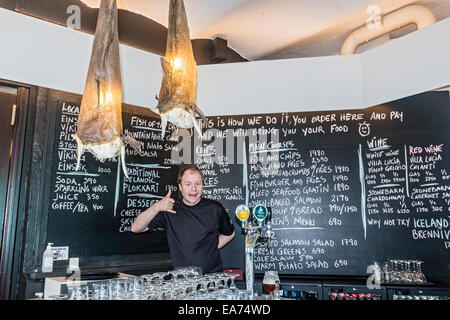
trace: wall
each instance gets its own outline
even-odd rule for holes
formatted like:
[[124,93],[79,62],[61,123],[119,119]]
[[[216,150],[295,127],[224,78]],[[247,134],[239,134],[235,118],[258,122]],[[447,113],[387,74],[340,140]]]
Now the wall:
[[[359,54],[349,56],[337,56],[271,61],[264,61],[218,65],[203,66],[199,68],[198,105],[204,109],[205,114],[216,112],[223,115],[303,111],[312,110],[328,110],[344,108],[358,108],[363,104],[362,87],[361,60]],[[209,111],[210,106],[215,108]]]
[[[450,54],[450,43],[442,40],[450,33],[450,17],[426,28],[359,55],[336,56],[199,66],[198,71],[198,104],[206,115],[242,114],[359,108],[393,100],[450,84],[450,65],[448,61]],[[81,94],[83,90],[92,44],[92,36],[84,33],[0,8],[0,41],[2,48],[0,55],[0,78]],[[124,103],[153,108],[156,104],[155,96],[159,91],[162,75],[159,56],[130,47],[120,45]]]
[[450,84],[450,41],[448,40],[450,32],[450,18],[447,19],[405,36],[389,42],[384,45],[361,54],[362,63],[363,83],[364,92],[363,97],[366,106],[375,105],[405,97],[421,92],[436,89]]

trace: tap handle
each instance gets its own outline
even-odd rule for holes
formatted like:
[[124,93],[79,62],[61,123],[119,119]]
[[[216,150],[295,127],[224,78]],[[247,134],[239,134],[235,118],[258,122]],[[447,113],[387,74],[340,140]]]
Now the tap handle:
[[250,209],[244,204],[242,204],[238,206],[235,211],[236,218],[241,221],[243,228],[247,227],[248,225],[248,220],[250,216]]
[[265,205],[259,204],[253,208],[253,217],[258,221],[258,225],[262,226],[266,220],[269,214],[269,210],[268,209]]

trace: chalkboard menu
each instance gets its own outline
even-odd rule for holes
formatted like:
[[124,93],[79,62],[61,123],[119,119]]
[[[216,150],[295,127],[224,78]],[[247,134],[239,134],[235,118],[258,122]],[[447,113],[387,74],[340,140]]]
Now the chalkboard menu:
[[201,122],[204,134],[202,139],[193,131],[170,129],[162,139],[159,117],[145,108],[123,108],[124,133],[138,140],[142,148],[140,155],[127,147],[126,162],[131,179],[125,179],[118,161],[100,162],[87,153],[83,155],[81,172],[74,172],[76,162],[75,149],[76,145],[70,135],[75,132],[79,106],[61,100],[56,117],[56,139],[53,163],[52,185],[47,240],[70,247],[70,256],[99,255],[120,255],[169,252],[164,230],[136,235],[130,232],[130,226],[137,215],[165,195],[169,189],[177,191],[176,179],[179,163],[196,163],[204,175],[204,196],[221,202],[234,222],[236,238],[221,251],[224,266],[244,268],[244,238],[239,224],[234,218],[234,209],[245,202],[251,207],[264,203],[272,211],[272,225],[275,235],[270,247],[258,247],[255,251],[255,271],[278,270],[281,274],[366,275],[367,266],[375,261],[382,262],[388,259],[421,259],[425,274],[433,278],[448,277],[450,261],[450,108],[448,92],[431,92],[364,109],[314,112],[208,117],[207,123]]
[[168,247],[165,232],[158,229],[151,233],[135,234],[131,233],[131,224],[139,213],[163,197],[169,188],[177,190],[176,178],[170,165],[164,165],[164,159],[171,156],[166,154],[176,142],[170,140],[170,132],[174,130],[169,127],[169,133],[162,139],[158,116],[147,109],[130,107],[123,110],[124,134],[133,137],[139,142],[141,149],[139,154],[130,147],[126,148],[126,163],[129,179],[125,179],[119,160],[100,162],[87,152],[82,155],[80,171],[75,171],[76,159],[76,143],[71,136],[76,130],[79,106],[66,101],[61,101],[56,115],[55,149],[53,155],[53,169],[47,237],[48,241],[60,246],[69,246],[70,256],[92,256],[125,255],[148,253],[168,253]]
[[[388,259],[423,259],[425,273],[434,277],[448,277],[450,260],[450,143],[449,99],[447,91],[422,94],[393,102],[360,110],[252,115],[210,118],[205,128],[206,141],[197,140],[193,159],[204,171],[206,178],[213,182],[214,189],[205,188],[206,196],[222,202],[232,218],[236,206],[247,201],[250,208],[262,203],[271,208],[273,229],[275,234],[271,247],[258,247],[255,251],[255,272],[261,273],[267,270],[277,270],[282,274],[366,275],[367,266],[376,261],[380,263]],[[244,268],[244,235],[240,235],[221,252],[225,266]],[[240,226],[236,221],[235,226],[239,234]]]

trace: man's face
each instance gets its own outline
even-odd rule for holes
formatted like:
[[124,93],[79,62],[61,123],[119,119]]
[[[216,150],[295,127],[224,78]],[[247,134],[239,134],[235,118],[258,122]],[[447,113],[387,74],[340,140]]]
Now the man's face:
[[196,204],[200,201],[202,193],[203,187],[203,183],[202,178],[199,172],[193,170],[187,169],[181,178],[181,183],[179,184],[179,188],[182,194],[184,203],[190,206],[192,206]]

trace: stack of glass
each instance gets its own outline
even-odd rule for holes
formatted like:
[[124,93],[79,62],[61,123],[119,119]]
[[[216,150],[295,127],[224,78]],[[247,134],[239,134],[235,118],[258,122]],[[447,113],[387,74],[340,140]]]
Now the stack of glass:
[[447,297],[443,297],[430,295],[395,295],[394,293],[393,298],[393,300],[448,300],[448,298]]
[[68,294],[64,295],[50,296],[49,299],[56,300],[169,300],[249,300],[247,291],[238,289],[235,284],[235,278],[239,275],[227,273],[214,273],[203,275],[201,273],[201,269],[197,267],[183,267],[167,272],[162,272],[127,278],[117,278],[105,281],[96,281],[91,284],[80,282],[75,282],[68,285]]
[[388,284],[426,284],[427,281],[422,271],[422,265],[423,261],[415,260],[411,260],[391,259],[383,263],[383,283]]

